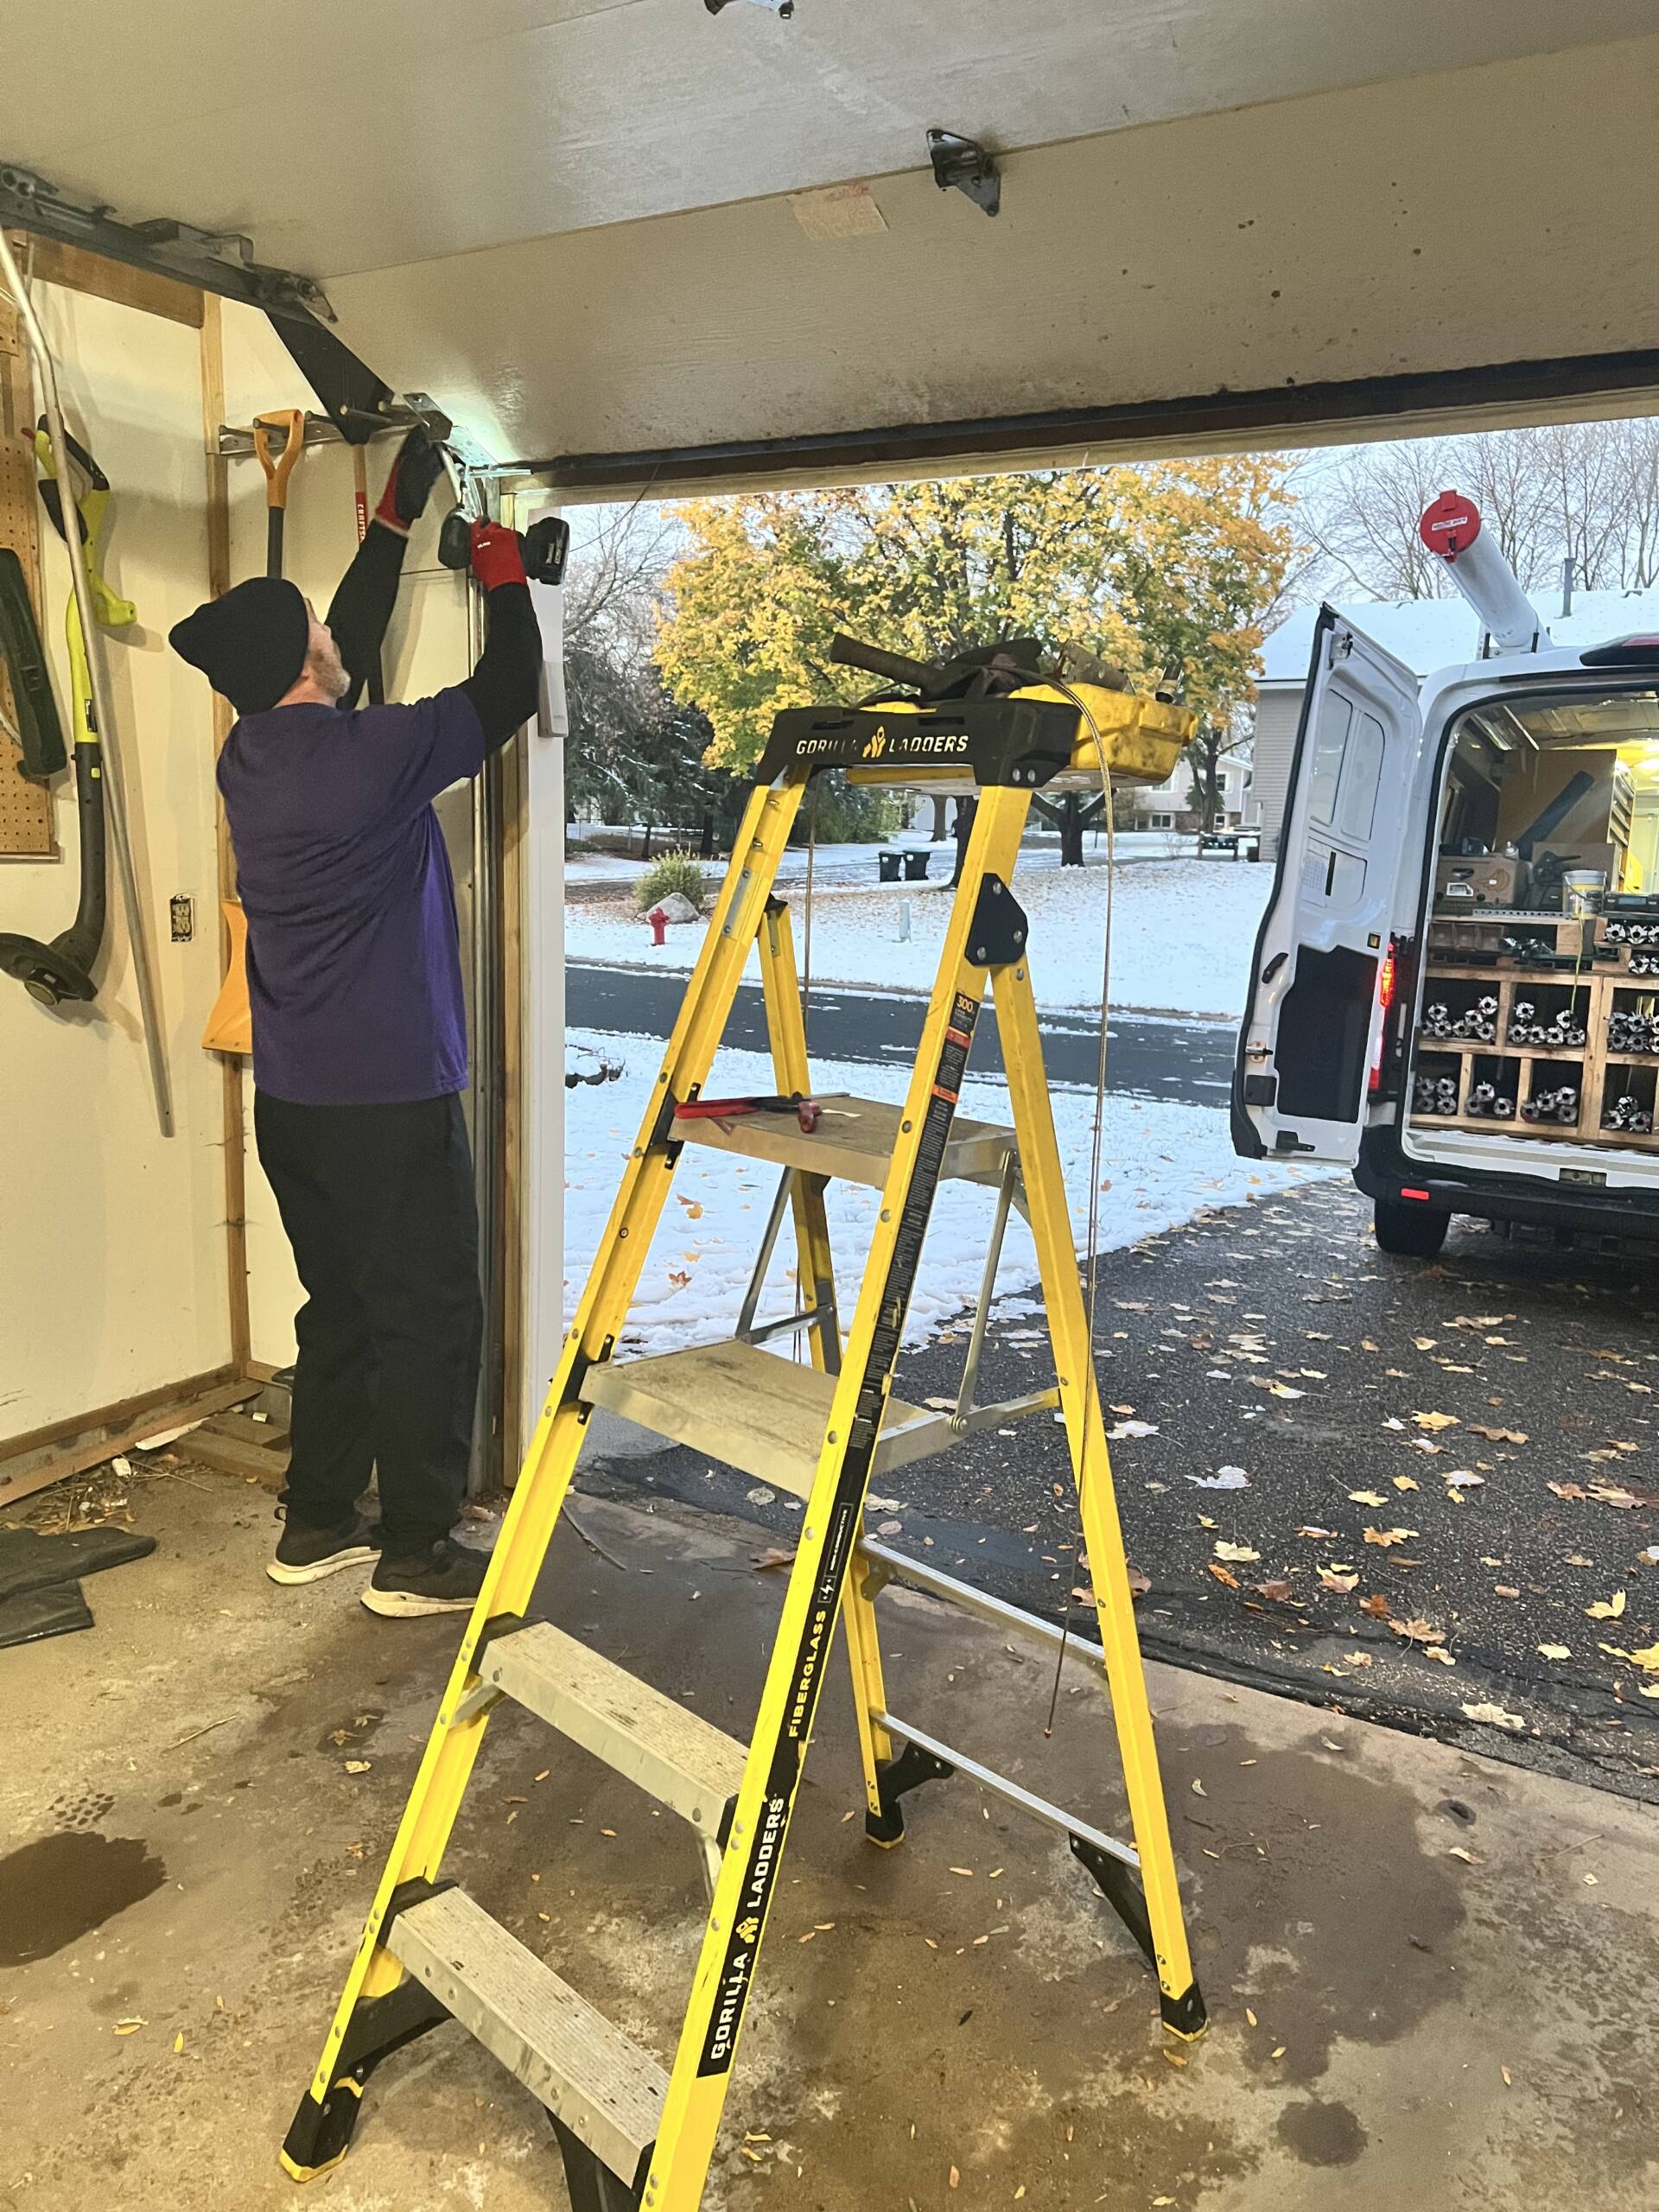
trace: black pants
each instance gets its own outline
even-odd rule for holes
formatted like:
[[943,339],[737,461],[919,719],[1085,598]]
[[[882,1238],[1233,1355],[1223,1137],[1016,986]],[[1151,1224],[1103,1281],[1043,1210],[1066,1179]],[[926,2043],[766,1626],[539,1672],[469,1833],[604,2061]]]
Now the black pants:
[[476,1208],[469,1148],[459,1097],[382,1105],[304,1106],[256,1094],[255,1122],[259,1158],[274,1191],[308,1300],[296,1320],[299,1349],[292,1408],[292,1452],[284,1497],[294,1519],[322,1529],[340,1524],[378,1469],[384,1544],[388,1557],[418,1554],[451,1530],[460,1514],[471,1448],[482,1337]]

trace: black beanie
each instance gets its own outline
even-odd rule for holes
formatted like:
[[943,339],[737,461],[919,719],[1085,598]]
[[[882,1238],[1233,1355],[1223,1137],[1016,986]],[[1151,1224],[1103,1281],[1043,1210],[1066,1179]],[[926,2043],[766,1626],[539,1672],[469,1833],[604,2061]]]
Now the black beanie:
[[254,577],[200,607],[172,628],[168,640],[179,655],[206,674],[213,689],[229,700],[241,715],[270,709],[298,680],[304,668],[309,643],[309,618],[303,596],[295,583],[281,578]]

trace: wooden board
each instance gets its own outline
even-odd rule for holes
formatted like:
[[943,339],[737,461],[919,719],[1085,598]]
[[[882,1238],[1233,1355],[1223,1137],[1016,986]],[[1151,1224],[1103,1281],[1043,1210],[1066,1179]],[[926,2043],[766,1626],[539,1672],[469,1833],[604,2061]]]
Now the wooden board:
[[59,1450],[31,1449],[28,1438],[20,1440],[20,1448],[0,1463],[0,1510],[13,1505],[41,1489],[99,1465],[149,1437],[188,1421],[200,1421],[257,1394],[257,1386],[245,1379],[237,1379],[200,1392],[185,1386],[181,1391],[150,1393],[131,1403],[137,1410],[107,1409],[105,1416],[82,1422],[79,1440]]
[[203,321],[204,296],[196,287],[168,276],[129,266],[75,245],[29,234],[13,233],[13,245],[20,261],[35,281],[48,283],[162,317],[189,327],[200,328]]
[[[0,542],[18,552],[40,622],[41,601],[35,463],[26,437],[35,421],[30,363],[19,313],[9,300],[0,297]],[[57,858],[52,797],[48,786],[21,774],[19,747],[0,730],[0,856],[36,860]],[[11,690],[3,671],[0,673],[0,706],[15,721]]]
[[281,1490],[285,1480],[289,1453],[288,1430],[276,1422],[256,1422],[245,1414],[225,1412],[207,1421],[179,1443],[180,1454],[222,1473],[258,1482],[268,1489]]

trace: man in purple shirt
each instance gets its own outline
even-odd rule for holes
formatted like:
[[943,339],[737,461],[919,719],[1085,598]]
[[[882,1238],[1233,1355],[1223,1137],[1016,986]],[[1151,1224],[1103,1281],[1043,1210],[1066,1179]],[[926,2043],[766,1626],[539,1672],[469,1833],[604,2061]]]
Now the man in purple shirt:
[[[536,711],[543,657],[517,533],[493,524],[474,524],[471,568],[487,592],[488,640],[469,678],[414,705],[355,705],[392,609],[409,532],[442,464],[420,432],[411,434],[325,625],[292,582],[257,577],[205,606],[174,629],[170,641],[238,710],[217,769],[247,918],[257,1141],[308,1298],[299,1313],[285,1526],[267,1573],[280,1584],[302,1584],[376,1558],[363,1602],[377,1613],[402,1616],[470,1609],[481,1582],[485,1557],[453,1541],[470,1454],[482,1329],[474,1180],[461,1099],[469,1072],[451,868],[431,802],[467,777]],[[376,1472],[381,1518],[372,1527],[357,1503]]]

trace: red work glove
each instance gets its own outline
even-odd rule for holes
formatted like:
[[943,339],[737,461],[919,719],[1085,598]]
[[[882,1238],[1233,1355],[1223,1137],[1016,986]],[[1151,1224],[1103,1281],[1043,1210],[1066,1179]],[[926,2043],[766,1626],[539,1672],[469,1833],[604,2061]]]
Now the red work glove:
[[470,554],[472,572],[488,591],[505,583],[527,583],[521,542],[517,531],[498,523],[475,522],[471,525]]
[[432,486],[445,468],[441,450],[429,441],[425,430],[417,426],[410,429],[400,447],[373,518],[384,525],[404,535],[423,512]]

